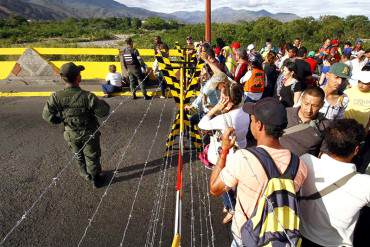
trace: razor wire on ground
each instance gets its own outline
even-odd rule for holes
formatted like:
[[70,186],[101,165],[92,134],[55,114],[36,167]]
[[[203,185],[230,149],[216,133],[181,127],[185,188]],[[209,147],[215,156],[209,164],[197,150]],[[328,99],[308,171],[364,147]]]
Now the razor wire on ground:
[[[102,129],[111,117],[123,104],[125,97],[124,99],[123,95],[121,100],[117,105],[102,122],[100,126],[90,135],[88,139],[83,145],[79,151],[72,156],[72,157],[62,169],[57,173],[55,177],[53,177],[50,183],[43,189],[41,193],[28,209],[25,210],[20,219],[18,219],[11,229],[10,229],[4,237],[0,242],[0,246],[4,244],[8,238],[14,231],[27,217],[35,207],[42,199],[45,195],[52,187],[56,185],[58,180],[61,178],[64,173],[64,172],[72,163],[86,146],[91,139]],[[149,74],[147,74],[145,78],[139,83],[135,89],[136,90],[144,83],[147,78],[148,78]]]
[[[199,137],[197,137],[198,128],[190,123],[190,119],[188,114],[184,112],[184,104],[190,104],[190,98],[195,95],[194,90],[199,84],[198,79],[193,77],[198,71],[197,78],[199,75],[201,70],[197,71],[200,59],[197,61],[196,66],[191,68],[186,67],[187,63],[186,58],[181,64],[179,68],[181,71],[181,75],[180,82],[178,82],[173,73],[173,67],[170,60],[162,57],[157,57],[160,66],[166,70],[165,77],[170,81],[171,91],[175,96],[175,100],[179,108],[179,112],[178,113],[167,142],[167,148],[171,147],[174,143],[174,139],[177,135],[179,138],[178,166],[177,173],[176,196],[176,205],[174,238],[173,239],[172,246],[179,246],[181,242],[181,230],[182,206],[181,199],[183,183],[183,172],[184,126],[184,122],[187,122],[186,126],[188,130],[190,145],[194,142],[194,146],[198,151],[199,145],[203,145],[203,140]],[[208,220],[210,225],[212,246],[214,246],[215,237],[212,222],[212,215],[210,211],[210,197],[207,189],[208,179],[207,174],[203,172],[205,189],[207,196],[204,194],[203,198],[204,212],[207,234],[208,246],[210,246],[210,242],[208,236],[209,233]],[[191,218],[191,238],[190,240],[191,246],[195,245],[194,206],[193,187],[192,183],[193,179],[192,174],[192,152],[191,150],[190,167],[190,176]],[[185,78],[189,79],[190,84],[185,89],[184,86]],[[194,72],[187,78],[186,73],[190,68]],[[201,229],[201,244],[202,240],[203,229]],[[201,143],[196,143],[198,138]],[[185,48],[182,53],[185,55]],[[208,201],[208,207],[205,205]]]
[[[163,227],[164,213],[167,199],[167,195],[169,182],[169,176],[166,171],[172,166],[173,157],[171,154],[171,160],[169,163],[169,157],[173,150],[173,146],[172,145],[171,152],[167,152],[164,161],[162,170],[159,172],[161,173],[158,177],[157,187],[156,191],[157,191],[154,201],[150,220],[146,239],[145,246],[154,246],[155,239],[158,223],[160,219],[160,213],[162,209],[163,215],[161,225],[161,233],[159,242],[159,246],[161,243],[162,231]],[[164,198],[163,206],[161,209],[162,199]],[[175,118],[176,111],[174,112],[173,120]],[[166,182],[166,188],[164,193],[165,182]],[[166,181],[167,176],[167,183]]]
[[140,187],[144,174],[145,170],[149,160],[154,144],[158,135],[159,129],[160,128],[163,114],[167,101],[167,99],[165,103],[163,106],[158,123],[153,141],[150,147],[146,160],[144,164],[144,167],[138,184],[137,187],[134,198],[129,215],[122,238],[120,245],[122,247],[124,242],[127,231],[128,228],[132,217],[132,215],[137,198]]
[[[83,234],[78,243],[78,246],[80,246],[86,236],[88,230],[92,224],[93,221],[95,217],[99,210],[105,196],[107,196],[108,192],[109,189],[114,179],[117,175],[124,158],[126,154],[128,149],[133,141],[139,129],[143,123],[150,109],[154,98],[152,98],[148,106],[139,123],[135,129],[130,139],[123,152],[119,161],[116,166],[112,176],[104,192],[100,198],[98,205],[97,205],[91,218],[89,218],[88,223],[88,224],[85,229]],[[162,117],[163,111],[164,108],[166,104],[165,103],[161,113],[161,117]]]

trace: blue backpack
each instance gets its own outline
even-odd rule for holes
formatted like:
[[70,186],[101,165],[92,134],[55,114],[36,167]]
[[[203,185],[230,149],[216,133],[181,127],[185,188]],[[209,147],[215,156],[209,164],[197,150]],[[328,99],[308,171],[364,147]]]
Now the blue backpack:
[[[299,231],[300,218],[299,207],[293,181],[297,173],[299,165],[299,158],[295,154],[291,153],[291,160],[285,172],[281,175],[276,165],[270,155],[262,148],[256,147],[247,149],[257,157],[265,171],[268,178],[268,183],[251,216],[241,229],[241,234],[243,246],[253,247],[262,246],[280,247],[293,246],[299,247],[301,244],[301,237]],[[239,201],[241,207],[244,212],[241,202]]]

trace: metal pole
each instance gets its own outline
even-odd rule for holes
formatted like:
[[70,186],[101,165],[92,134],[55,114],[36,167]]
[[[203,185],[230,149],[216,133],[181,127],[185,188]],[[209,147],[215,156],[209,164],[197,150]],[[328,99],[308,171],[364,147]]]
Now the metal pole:
[[207,42],[211,42],[211,0],[206,0],[205,18],[205,41]]
[[179,106],[180,114],[180,126],[179,141],[178,164],[177,174],[176,195],[176,210],[175,215],[174,236],[173,241],[171,247],[179,247],[181,244],[181,232],[182,228],[181,224],[182,218],[182,179],[183,173],[182,175],[183,165],[183,155],[184,147],[183,143],[184,131],[184,90],[186,71],[186,64],[187,58],[186,49],[183,50],[183,55],[185,62],[181,65],[180,74],[180,102]]

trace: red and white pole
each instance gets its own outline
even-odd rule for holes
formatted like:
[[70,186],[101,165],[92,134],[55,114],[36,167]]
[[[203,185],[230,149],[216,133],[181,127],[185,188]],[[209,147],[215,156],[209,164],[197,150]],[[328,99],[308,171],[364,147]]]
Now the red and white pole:
[[[180,123],[179,142],[178,163],[177,172],[176,195],[176,208],[175,217],[174,232],[174,236],[172,244],[172,247],[179,247],[181,244],[181,230],[182,208],[182,204],[183,170],[183,162],[184,146],[183,142],[184,132],[184,89],[186,70],[184,66],[180,70],[181,74],[180,79],[180,102],[179,106],[180,114]],[[186,54],[186,50],[184,48],[183,52],[183,56],[186,62],[187,58]]]

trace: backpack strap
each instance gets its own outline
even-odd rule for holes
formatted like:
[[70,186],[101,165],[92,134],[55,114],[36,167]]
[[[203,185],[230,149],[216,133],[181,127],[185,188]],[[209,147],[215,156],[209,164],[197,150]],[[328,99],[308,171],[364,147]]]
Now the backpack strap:
[[290,162],[284,173],[283,173],[281,177],[284,178],[294,180],[298,171],[299,166],[300,162],[300,160],[298,156],[291,152],[291,157]]
[[258,159],[265,172],[267,177],[269,181],[271,178],[280,177],[281,175],[277,168],[277,167],[274,161],[268,153],[267,151],[260,147],[254,147],[246,149],[249,151]]
[[[298,156],[292,153],[291,154],[291,159],[289,164],[285,172],[281,175],[278,169],[277,168],[276,164],[266,150],[260,147],[252,147],[246,149],[251,152],[259,161],[265,172],[269,180],[272,178],[276,178],[280,177],[285,178],[289,178],[294,179],[297,173],[299,166],[300,161]],[[243,213],[248,220],[248,216],[245,213],[244,209],[241,202],[239,198],[238,199],[239,203],[241,207]]]
[[269,180],[272,178],[289,178],[293,180],[295,177],[297,173],[299,166],[300,161],[298,156],[290,152],[291,154],[291,158],[290,162],[288,166],[283,174],[281,174],[276,165],[276,164],[266,150],[260,147],[255,147],[246,149],[256,156],[256,158],[260,161],[261,165],[264,169],[267,176]]
[[321,198],[330,193],[341,187],[346,184],[348,180],[350,180],[353,176],[357,174],[357,172],[355,171],[343,177],[325,188],[320,191],[319,191],[308,196],[299,197],[300,200],[315,200]]
[[309,128],[310,126],[310,124],[308,123],[302,123],[295,125],[288,128],[284,130],[284,132],[283,136],[291,134],[305,130]]

